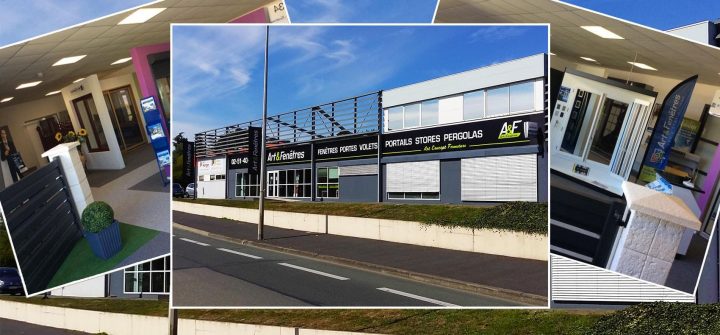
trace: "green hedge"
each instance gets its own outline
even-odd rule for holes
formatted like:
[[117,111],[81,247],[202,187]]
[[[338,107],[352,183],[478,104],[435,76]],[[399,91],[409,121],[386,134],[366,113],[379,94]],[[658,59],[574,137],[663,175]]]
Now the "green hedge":
[[[265,209],[280,211],[301,213],[398,220],[414,221],[428,224],[457,227],[484,228],[498,230],[504,230],[546,235],[548,230],[547,203],[512,202],[496,205],[477,205],[423,204],[372,203],[308,202],[301,201],[295,202],[288,202],[273,200],[267,200]],[[174,199],[178,201],[219,206],[253,209],[258,209],[258,201],[251,201],[220,199]]]
[[598,320],[588,333],[590,335],[631,334],[720,334],[720,304],[700,305],[685,303],[677,303],[657,302],[637,305],[607,315]]
[[473,211],[469,211],[463,217],[457,218],[439,217],[429,223],[438,225],[490,229],[515,231],[539,234],[547,234],[548,228],[548,212],[546,203],[514,202],[509,202],[497,206],[488,208],[482,212]]

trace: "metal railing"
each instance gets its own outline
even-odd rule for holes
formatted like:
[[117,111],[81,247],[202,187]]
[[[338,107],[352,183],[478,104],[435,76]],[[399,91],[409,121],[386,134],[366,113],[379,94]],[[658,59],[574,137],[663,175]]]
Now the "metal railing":
[[[269,116],[267,120],[266,138],[268,145],[277,145],[310,142],[316,140],[376,132],[380,131],[382,124],[382,92],[381,91],[285,113]],[[195,134],[195,143],[196,157],[201,158],[227,154],[246,152],[248,145],[248,127],[262,127],[261,119],[219,128]]]

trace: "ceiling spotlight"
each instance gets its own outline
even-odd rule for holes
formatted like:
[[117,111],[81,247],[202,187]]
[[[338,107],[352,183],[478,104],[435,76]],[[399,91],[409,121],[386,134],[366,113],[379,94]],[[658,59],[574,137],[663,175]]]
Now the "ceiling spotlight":
[[52,65],[53,66],[57,66],[71,64],[75,63],[82,59],[86,57],[88,55],[78,55],[80,56],[76,56],[66,57],[61,59]]
[[598,61],[594,59],[589,57],[580,57],[581,59],[592,62],[596,62]]
[[22,84],[16,87],[16,89],[22,89],[32,87],[39,85],[42,81],[34,81],[36,82],[31,82]]
[[647,70],[657,71],[657,69],[653,67],[643,63],[633,62],[628,61],[628,63],[639,68]]
[[59,90],[55,91],[49,92],[45,95],[48,96],[49,96],[57,94],[61,92],[62,91]]
[[15,97],[7,97],[1,100],[0,99],[0,103],[4,103],[12,100]]
[[580,27],[600,37],[608,39],[624,39],[624,38],[610,31],[603,27],[599,26],[582,26]]
[[77,83],[85,79],[86,78],[81,78],[74,80],[73,83]]
[[137,10],[118,23],[118,25],[133,24],[137,24],[146,22],[166,9],[167,8],[143,8]]
[[125,58],[119,59],[112,63],[111,64],[111,65],[115,65],[125,63],[131,60],[132,58],[133,57],[129,57]]

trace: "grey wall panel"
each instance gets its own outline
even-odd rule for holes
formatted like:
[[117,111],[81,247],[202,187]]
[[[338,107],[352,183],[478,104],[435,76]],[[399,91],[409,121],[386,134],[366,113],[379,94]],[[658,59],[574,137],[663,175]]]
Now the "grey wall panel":
[[386,108],[465,92],[532,79],[544,77],[546,69],[545,54],[539,54],[489,66],[414,84],[383,91],[383,107]]
[[363,176],[342,176],[339,178],[340,182],[340,199],[333,199],[334,201],[343,202],[377,202],[377,175],[365,175]]
[[537,193],[538,197],[537,202],[548,202],[549,196],[549,189],[548,191],[549,183],[549,168],[548,153],[545,148],[544,154],[537,157],[538,161],[537,170],[537,179],[538,191]]
[[440,203],[447,203],[456,204],[461,203],[460,188],[461,167],[460,160],[445,160],[441,162],[441,175],[440,173],[441,180],[440,184],[441,188]]
[[718,235],[716,231],[712,238],[704,265],[700,276],[700,280],[698,285],[697,298],[697,303],[715,303],[720,302],[720,277],[719,258],[718,258],[720,251],[718,247]]

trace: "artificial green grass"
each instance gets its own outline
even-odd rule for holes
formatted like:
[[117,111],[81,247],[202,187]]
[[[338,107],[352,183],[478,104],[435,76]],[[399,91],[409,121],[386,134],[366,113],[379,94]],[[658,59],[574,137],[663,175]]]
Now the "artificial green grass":
[[[267,200],[265,208],[269,210],[313,214],[344,216],[396,220],[414,221],[434,225],[450,227],[464,227],[480,229],[491,229],[543,235],[548,235],[547,203],[512,202],[496,205],[477,206],[473,205],[423,204],[365,203],[315,202],[289,202],[273,200]],[[173,199],[177,201],[219,206],[252,209],[258,209],[258,201],[203,199]]]
[[89,277],[115,269],[119,263],[125,259],[156,236],[159,232],[155,230],[123,223],[120,223],[120,231],[122,239],[122,249],[114,256],[107,260],[103,260],[93,254],[88,242],[83,238],[77,243],[65,260],[48,285],[48,288],[59,286],[74,281]]

